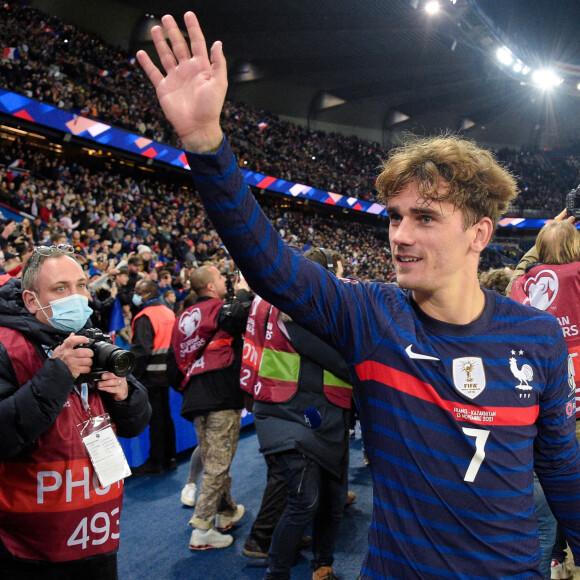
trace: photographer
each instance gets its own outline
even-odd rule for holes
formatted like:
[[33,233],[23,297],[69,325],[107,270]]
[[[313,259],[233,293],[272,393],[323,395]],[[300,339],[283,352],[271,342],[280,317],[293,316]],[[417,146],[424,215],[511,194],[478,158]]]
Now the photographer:
[[74,334],[84,327],[90,315],[84,272],[74,257],[72,246],[52,247],[41,246],[34,249],[21,280],[10,280],[0,288],[0,574],[3,579],[40,578],[44,580],[77,577],[100,580],[117,578],[118,525],[122,502],[123,478],[127,471],[122,454],[104,456],[106,469],[114,472],[116,477],[107,479],[101,468],[102,462],[91,462],[88,434],[100,435],[118,451],[108,419],[119,436],[134,437],[144,430],[151,415],[146,393],[139,383],[104,372],[99,382],[75,384],[77,377],[91,372],[94,350],[82,347],[89,342],[88,338]]

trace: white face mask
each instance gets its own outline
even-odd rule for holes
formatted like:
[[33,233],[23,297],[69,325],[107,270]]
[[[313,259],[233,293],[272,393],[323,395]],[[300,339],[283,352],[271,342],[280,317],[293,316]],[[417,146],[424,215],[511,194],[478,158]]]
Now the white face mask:
[[[43,311],[50,325],[57,329],[67,332],[77,332],[83,328],[93,311],[88,305],[88,297],[80,294],[73,294],[57,300],[50,301],[48,306],[44,307],[41,306],[37,296],[35,296],[39,309]],[[50,307],[52,310],[52,317],[49,318],[44,311]]]

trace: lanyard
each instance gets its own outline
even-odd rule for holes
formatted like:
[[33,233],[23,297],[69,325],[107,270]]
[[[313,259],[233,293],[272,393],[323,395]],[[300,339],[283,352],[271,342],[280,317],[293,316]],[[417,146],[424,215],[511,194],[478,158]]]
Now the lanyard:
[[90,417],[92,417],[92,413],[89,405],[88,398],[89,387],[88,387],[87,383],[83,383],[80,385],[74,385],[74,390],[79,397],[84,410],[88,413]]

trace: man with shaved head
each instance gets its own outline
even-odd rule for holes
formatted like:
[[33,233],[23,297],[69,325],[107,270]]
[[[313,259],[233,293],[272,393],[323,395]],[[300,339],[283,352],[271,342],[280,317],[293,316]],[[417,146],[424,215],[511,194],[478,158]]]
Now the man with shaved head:
[[183,396],[181,415],[194,423],[203,465],[203,473],[194,512],[189,524],[194,527],[189,545],[193,551],[229,547],[234,537],[225,533],[244,515],[245,507],[235,502],[231,495],[230,465],[237,447],[244,398],[239,382],[243,341],[242,337],[250,309],[252,294],[244,281],[234,280],[235,300],[225,302],[227,292],[226,277],[214,265],[205,265],[194,270],[190,276],[191,288],[196,297],[195,302],[183,312],[176,321],[172,338],[173,361]]

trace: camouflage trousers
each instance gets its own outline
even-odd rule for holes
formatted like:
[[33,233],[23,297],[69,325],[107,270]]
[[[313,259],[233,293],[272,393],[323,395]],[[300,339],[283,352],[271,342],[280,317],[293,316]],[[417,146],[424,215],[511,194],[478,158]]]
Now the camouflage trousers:
[[224,513],[232,516],[237,506],[230,493],[232,479],[229,470],[238,445],[241,417],[241,410],[224,410],[209,413],[195,417],[194,424],[203,463],[203,473],[193,516],[190,522],[194,527],[201,529],[208,529],[213,527],[215,517],[217,513]]

